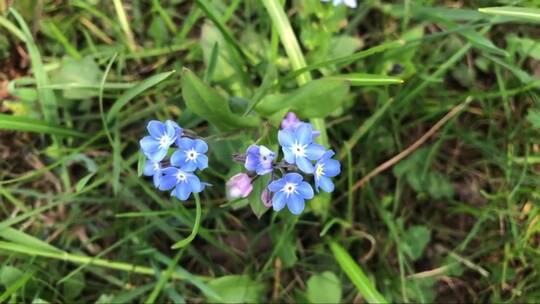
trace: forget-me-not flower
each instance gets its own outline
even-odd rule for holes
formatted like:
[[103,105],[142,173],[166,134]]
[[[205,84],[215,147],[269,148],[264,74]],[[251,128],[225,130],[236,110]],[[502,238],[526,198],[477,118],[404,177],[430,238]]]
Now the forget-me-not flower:
[[158,187],[159,185],[161,180],[162,172],[161,164],[159,162],[155,162],[151,160],[147,159],[144,167],[143,174],[146,176],[153,176],[154,187]]
[[171,164],[178,167],[184,171],[191,172],[195,171],[196,169],[203,170],[208,167],[208,158],[205,154],[208,150],[208,146],[203,140],[199,139],[194,140],[189,138],[184,137],[179,140],[179,145],[178,143],[180,149],[173,153],[171,157]]
[[336,176],[341,172],[341,167],[339,161],[331,158],[335,154],[331,149],[323,154],[323,156],[319,159],[315,165],[314,173],[315,187],[318,193],[320,187],[327,193],[334,192],[334,185],[331,178]]
[[141,149],[147,158],[155,162],[161,161],[166,155],[170,146],[176,141],[177,131],[175,125],[178,126],[178,125],[170,120],[168,120],[164,123],[159,121],[153,120],[148,123],[147,128],[150,136],[146,136],[140,140]]
[[263,175],[272,172],[272,163],[275,157],[275,153],[264,146],[250,145],[247,150],[246,157],[244,165],[246,169],[250,171],[255,171],[259,175]]
[[[357,0],[332,0],[332,2],[334,6],[339,6],[337,5],[343,4],[351,8],[356,8],[357,6]],[[324,2],[328,2],[331,0],[321,0]]]
[[305,204],[304,200],[313,198],[314,192],[311,186],[307,182],[303,181],[303,177],[297,173],[289,173],[284,175],[281,179],[271,182],[267,189],[274,193],[272,200],[272,206],[275,211],[280,211],[286,204],[291,214],[298,215],[304,210]]
[[313,143],[312,130],[311,124],[303,123],[293,131],[287,130],[280,130],[278,133],[278,140],[282,148],[284,155],[285,161],[291,164],[296,164],[301,171],[309,174],[313,173],[313,166],[311,161],[317,160],[325,153],[325,148],[321,145]]
[[171,195],[176,197],[181,200],[187,200],[192,193],[199,193],[204,189],[204,185],[196,175],[190,172],[187,172],[177,168],[173,167],[169,167],[162,170],[163,174],[159,187],[160,190],[164,191],[172,189]]
[[[285,130],[294,131],[299,126],[305,122],[301,121],[294,112],[288,112],[284,119],[282,120],[281,125],[281,129]],[[313,140],[318,136],[320,135],[320,131],[314,130],[312,130],[312,136]]]

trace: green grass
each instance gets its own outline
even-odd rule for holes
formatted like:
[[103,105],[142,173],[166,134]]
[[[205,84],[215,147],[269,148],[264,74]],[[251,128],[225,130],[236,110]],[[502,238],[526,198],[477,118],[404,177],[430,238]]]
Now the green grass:
[[[540,297],[540,147],[540,48],[537,1],[405,1],[403,5],[379,0],[361,0],[356,10],[315,0],[211,1],[72,1],[0,0],[0,165],[0,302],[94,303],[269,302],[478,302],[537,302]],[[228,178],[242,170],[230,157],[256,141],[277,149],[275,128],[287,110],[292,108],[322,131],[321,142],[334,150],[343,167],[335,181],[336,191],[309,201],[301,217],[265,209],[258,199],[227,201],[224,185]],[[207,138],[211,166],[200,177],[213,185],[196,197],[183,203],[154,188],[151,179],[140,176],[142,160],[138,145],[149,119],[171,119]]]

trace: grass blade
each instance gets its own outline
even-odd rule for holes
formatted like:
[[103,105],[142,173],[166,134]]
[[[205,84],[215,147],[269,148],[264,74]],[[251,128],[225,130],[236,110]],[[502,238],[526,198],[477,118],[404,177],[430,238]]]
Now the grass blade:
[[478,11],[482,13],[502,16],[506,16],[518,18],[524,20],[540,22],[540,9],[536,8],[513,7],[507,6],[503,6],[499,7],[493,7],[479,8]]
[[355,86],[368,86],[383,85],[396,84],[400,84],[404,82],[402,79],[383,75],[368,74],[360,73],[355,73],[353,74],[346,74],[338,75],[327,77],[328,78],[348,81],[350,85]]
[[65,137],[73,137],[84,138],[89,135],[75,130],[57,126],[47,122],[35,119],[25,117],[9,115],[5,114],[0,114],[0,130],[12,130],[17,131],[37,133],[48,134],[56,136]]
[[372,303],[388,303],[388,301],[378,292],[373,283],[364,273],[360,267],[352,258],[347,252],[346,250],[336,243],[332,242],[330,246],[336,260],[342,269],[353,283],[356,287],[359,293],[364,297],[367,302]]
[[119,97],[110,109],[107,114],[106,119],[108,123],[115,117],[116,117],[122,107],[123,107],[131,100],[146,90],[156,85],[161,82],[167,78],[175,72],[174,70],[162,73],[154,75],[142,81],[133,87],[128,90]]

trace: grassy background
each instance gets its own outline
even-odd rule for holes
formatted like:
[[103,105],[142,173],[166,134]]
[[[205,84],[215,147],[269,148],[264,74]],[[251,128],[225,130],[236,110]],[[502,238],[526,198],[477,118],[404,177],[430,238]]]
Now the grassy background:
[[[316,0],[286,1],[282,16],[278,1],[178,1],[78,1],[0,1],[0,246],[0,302],[201,302],[212,301],[359,302],[378,300],[375,288],[389,302],[534,302],[540,299],[539,141],[540,115],[540,28],[533,18],[505,17],[480,13],[476,8],[503,5],[539,7],[538,1],[405,1],[401,4],[375,0],[361,1],[356,9],[323,4]],[[328,135],[328,143],[343,160],[334,195],[311,201],[301,217],[267,211],[259,219],[246,202],[226,202],[223,185],[227,178],[241,169],[231,164],[230,156],[258,138],[268,127],[223,133],[185,106],[180,82],[184,66],[229,99],[234,113],[241,113],[268,93],[285,93],[322,76],[345,75],[353,85],[331,114],[313,122]],[[149,119],[173,119],[209,139],[210,167],[202,176],[214,185],[202,194],[202,224],[193,243],[175,251],[169,247],[189,235],[195,219],[194,201],[181,203],[154,189],[149,179],[138,177],[138,142]],[[366,73],[405,80],[403,84],[372,85],[382,81],[349,73]],[[305,64],[311,73],[293,74]],[[397,154],[396,160],[379,167]],[[294,30],[287,32],[287,19]]]

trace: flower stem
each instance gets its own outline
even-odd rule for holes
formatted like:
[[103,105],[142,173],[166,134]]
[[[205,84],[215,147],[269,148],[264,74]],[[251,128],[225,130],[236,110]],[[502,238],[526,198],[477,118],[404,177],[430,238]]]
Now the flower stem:
[[186,238],[174,244],[171,248],[174,249],[179,249],[184,247],[192,242],[196,236],[197,235],[200,224],[201,216],[201,209],[200,198],[198,193],[194,193],[195,200],[196,204],[196,216],[194,226],[190,235]]

